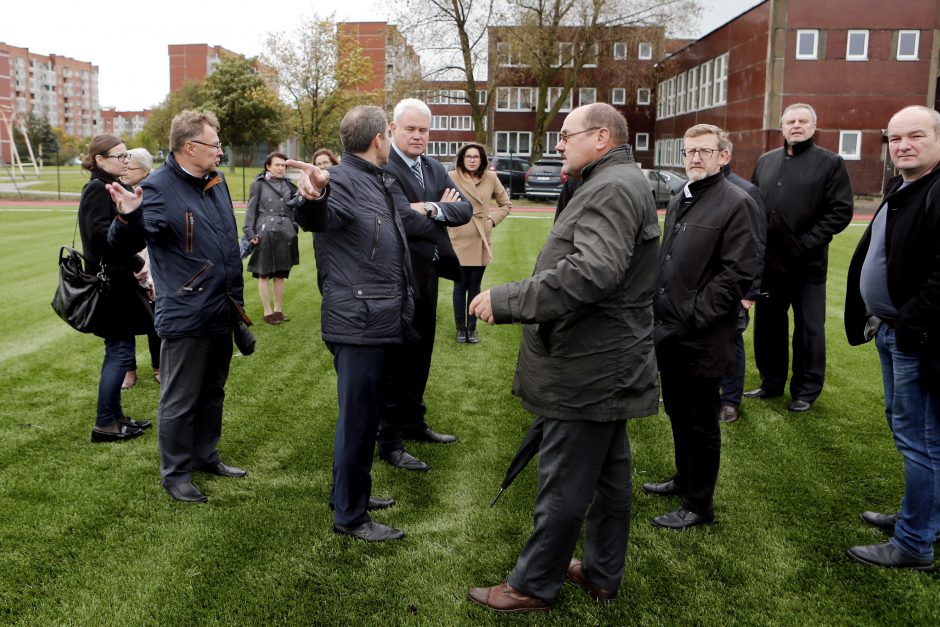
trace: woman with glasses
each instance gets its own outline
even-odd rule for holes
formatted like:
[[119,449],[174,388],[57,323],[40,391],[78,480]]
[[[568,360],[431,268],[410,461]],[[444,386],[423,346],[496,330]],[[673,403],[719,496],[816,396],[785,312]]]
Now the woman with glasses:
[[[247,268],[258,281],[259,291],[264,311],[263,320],[270,325],[278,325],[289,320],[282,312],[284,284],[293,266],[299,264],[297,226],[293,218],[293,210],[286,204],[296,194],[297,188],[285,177],[287,156],[279,152],[273,152],[268,155],[264,164],[264,171],[257,176],[251,185],[243,231],[255,247],[249,261]],[[273,290],[270,289],[269,283],[273,283]],[[270,299],[273,291],[273,305]]]
[[[153,158],[147,149],[142,147],[128,150],[129,158],[126,174],[121,178],[124,185],[136,190],[142,180],[149,175],[153,166]],[[159,362],[160,340],[152,326],[147,334],[148,340],[148,345],[154,377],[157,383],[160,383]],[[147,291],[149,300],[152,308],[155,300],[155,290],[153,281],[149,271],[149,257],[146,247],[139,253],[145,261],[144,270],[144,276],[138,281],[142,288]],[[137,367],[135,359],[133,368],[127,371],[121,387],[123,391],[134,387],[137,381]]]
[[[479,343],[476,328],[476,316],[468,316],[468,305],[480,291],[484,270],[493,258],[491,231],[511,212],[511,201],[495,172],[489,171],[485,149],[479,144],[470,143],[462,147],[457,154],[455,170],[448,173],[464,196],[473,206],[473,216],[470,222],[461,226],[448,228],[450,237],[461,266],[461,280],[454,282],[453,302],[456,328],[456,343]],[[497,206],[494,210],[490,208],[490,199],[495,199]]]
[[96,419],[91,435],[91,442],[114,442],[138,437],[152,424],[148,421],[137,421],[125,415],[121,403],[121,385],[127,371],[133,367],[135,355],[135,335],[145,334],[153,327],[153,316],[146,296],[138,282],[146,277],[143,258],[136,254],[124,254],[112,248],[108,242],[108,232],[117,210],[105,185],[112,183],[121,183],[121,177],[126,176],[129,154],[121,139],[112,135],[99,135],[93,139],[81,166],[90,173],[90,180],[83,188],[78,212],[79,228],[89,272],[96,273],[100,270],[109,278],[109,289],[99,302],[95,315],[94,333],[104,339],[105,351],[99,382]]
[[339,159],[329,148],[322,148],[313,153],[312,163],[322,169],[328,169],[339,164]]

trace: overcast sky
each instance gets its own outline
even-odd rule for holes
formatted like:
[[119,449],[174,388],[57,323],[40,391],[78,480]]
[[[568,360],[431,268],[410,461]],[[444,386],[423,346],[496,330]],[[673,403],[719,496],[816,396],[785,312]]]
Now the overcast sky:
[[[276,2],[272,5],[262,0],[231,0],[210,3],[194,0],[162,0],[146,2],[79,2],[75,0],[4,0],[0,14],[0,42],[27,48],[38,54],[56,54],[94,63],[99,69],[99,102],[102,107],[114,106],[121,110],[138,110],[159,104],[169,91],[169,65],[167,48],[168,44],[201,43],[220,46],[250,56],[259,55],[268,32],[291,30],[304,12],[319,9],[321,16],[332,5],[338,21],[382,21],[388,18],[380,0],[346,0],[336,4]],[[700,35],[710,31],[757,4],[762,0],[703,0],[707,7],[696,34]]]

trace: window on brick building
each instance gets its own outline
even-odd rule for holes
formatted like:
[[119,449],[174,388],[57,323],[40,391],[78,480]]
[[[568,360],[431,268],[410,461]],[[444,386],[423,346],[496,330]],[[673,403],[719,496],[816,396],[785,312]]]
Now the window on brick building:
[[611,88],[611,104],[616,105],[622,105],[626,104],[626,88]]
[[859,130],[850,130],[846,131],[840,131],[839,150],[840,156],[847,160],[859,160],[861,157],[861,148],[862,132]]
[[847,35],[846,60],[851,60],[855,61],[862,60],[867,60],[869,30],[849,30]]
[[558,48],[558,56],[556,62],[556,66],[561,67],[573,67],[574,63],[574,43],[570,42],[560,42],[557,44]]
[[712,92],[711,71],[712,65],[710,62],[699,65],[699,108],[702,109],[710,108],[712,105]]
[[531,133],[519,131],[498,131],[496,134],[496,153],[502,155],[511,153],[515,155],[530,155],[531,151]]
[[592,104],[596,102],[596,88],[590,87],[583,87],[579,89],[579,106],[582,106],[586,104]]
[[810,60],[814,60],[818,58],[818,46],[819,30],[797,30],[797,40],[796,59]]
[[627,44],[623,42],[617,42],[613,44],[613,58],[616,60],[623,60],[627,59]]
[[649,133],[635,133],[634,150],[637,151],[649,151]]
[[478,90],[477,95],[478,93],[478,104],[480,105],[484,105],[486,104],[487,96],[487,90]]
[[727,101],[728,64],[729,54],[726,53],[717,57],[714,61],[714,105],[724,105]]
[[657,118],[661,118],[665,117],[665,86],[666,84],[665,81],[658,83],[658,88],[657,95],[658,93],[657,108]]
[[638,59],[643,60],[648,60],[652,59],[652,45],[647,42],[640,42],[638,48]]
[[648,88],[639,88],[637,91],[637,105],[649,105],[651,102],[651,90]]
[[[562,87],[549,87],[547,93],[546,110],[549,110],[555,103],[559,99],[563,89]],[[571,111],[573,107],[572,105],[573,99],[573,91],[569,89],[566,99],[559,108],[559,112]]]
[[512,111],[530,111],[535,103],[534,92],[534,88],[530,87],[499,87],[497,90],[497,110]]
[[698,110],[699,106],[698,92],[699,86],[698,78],[699,72],[698,66],[688,70],[687,87],[687,110],[691,112]]
[[555,148],[559,141],[559,137],[560,133],[556,131],[546,132],[546,138],[544,150],[544,156],[560,156],[560,153],[556,152]]
[[898,34],[897,60],[918,60],[919,36],[920,32],[916,30],[901,30]]
[[675,82],[676,102],[675,109],[677,116],[686,112],[686,74],[682,73],[675,77]]
[[448,126],[447,122],[448,120],[447,116],[434,115],[436,116],[432,116],[430,130],[447,130]]

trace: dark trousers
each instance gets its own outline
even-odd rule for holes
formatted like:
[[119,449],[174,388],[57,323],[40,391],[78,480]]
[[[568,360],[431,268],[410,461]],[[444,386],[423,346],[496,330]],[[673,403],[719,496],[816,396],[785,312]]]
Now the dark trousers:
[[721,442],[719,419],[719,377],[707,377],[691,374],[680,364],[660,363],[660,381],[665,410],[670,419],[674,442],[676,473],[673,480],[685,495],[681,507],[701,515],[708,516],[713,515],[713,497],[719,471]]
[[789,387],[791,399],[814,402],[822,391],[826,366],[825,330],[826,284],[797,281],[784,277],[765,277],[761,286],[767,290],[767,295],[759,301],[755,322],[754,339],[755,360],[760,374],[763,388],[775,394],[783,392],[787,379],[789,364],[789,308],[793,308],[794,328],[792,343],[793,358],[792,373]]
[[[161,339],[154,330],[147,334],[149,352],[151,357],[151,367],[155,370],[159,370],[159,356],[161,348]],[[137,370],[136,354],[133,364],[133,367],[129,370]]]
[[218,444],[221,436],[224,390],[232,356],[232,333],[176,338],[165,338],[162,343],[160,357],[162,386],[158,414],[158,435],[161,463],[161,476],[164,487],[190,481],[193,468],[221,461],[218,450]]
[[461,266],[461,280],[454,282],[453,298],[454,316],[458,328],[466,325],[470,328],[475,328],[477,317],[468,314],[469,303],[481,292],[482,280],[486,266]]
[[550,602],[554,600],[565,580],[568,567],[584,522],[585,532],[583,564],[585,573],[596,585],[613,590],[618,590],[623,574],[629,534],[632,494],[630,449],[624,421],[602,422],[556,420],[545,418],[538,465],[539,490],[535,503],[533,532],[527,541],[508,580],[511,585],[523,593]]
[[743,334],[748,325],[749,318],[748,311],[742,307],[739,311],[738,322],[738,331],[736,339],[735,362],[733,370],[722,378],[720,383],[721,397],[721,405],[740,406],[745,382],[746,368],[746,358]]
[[428,276],[415,278],[420,282],[414,303],[415,307],[413,325],[420,338],[416,341],[403,345],[394,357],[395,362],[388,367],[389,378],[387,382],[386,409],[379,424],[378,440],[380,454],[402,449],[402,435],[423,430],[427,426],[424,420],[426,408],[423,398],[430,370],[436,327],[436,313],[438,297],[438,277],[433,270]]
[[330,499],[334,512],[334,524],[347,527],[355,527],[370,521],[367,506],[371,491],[371,470],[379,417],[383,410],[383,390],[390,347],[386,345],[368,346],[329,343],[328,347],[334,356],[334,367],[337,374],[337,390],[339,413],[335,432],[332,474],[333,482]]

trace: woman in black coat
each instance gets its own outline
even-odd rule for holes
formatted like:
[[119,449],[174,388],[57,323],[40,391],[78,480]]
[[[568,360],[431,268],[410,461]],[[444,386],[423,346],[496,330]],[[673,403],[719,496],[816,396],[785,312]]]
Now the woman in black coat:
[[111,442],[138,437],[152,424],[148,421],[138,422],[124,414],[121,404],[121,385],[126,373],[133,365],[135,353],[134,335],[146,333],[152,326],[153,318],[146,296],[140,287],[144,262],[140,256],[122,254],[112,249],[107,240],[108,230],[117,212],[105,184],[118,182],[126,174],[129,157],[123,140],[112,135],[99,135],[92,140],[81,167],[90,172],[90,179],[83,189],[79,207],[79,227],[85,256],[91,273],[102,269],[109,280],[109,290],[100,302],[95,314],[94,333],[104,339],[105,353],[99,383],[96,419],[91,436],[92,442]]
[[[299,263],[297,228],[293,218],[293,211],[286,203],[296,194],[296,187],[285,176],[287,156],[278,152],[273,152],[267,156],[264,166],[265,170],[255,178],[251,186],[243,231],[255,247],[246,267],[259,282],[259,292],[263,305],[265,322],[275,326],[287,320],[282,311],[284,284],[292,267]],[[273,307],[271,301],[269,283],[273,283]]]

